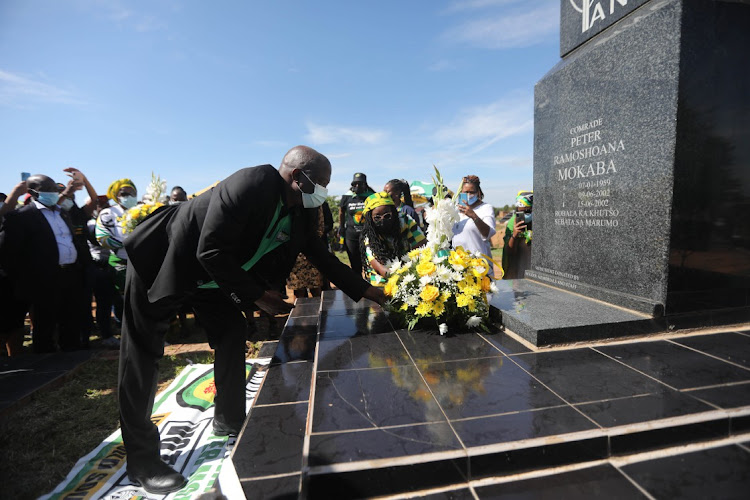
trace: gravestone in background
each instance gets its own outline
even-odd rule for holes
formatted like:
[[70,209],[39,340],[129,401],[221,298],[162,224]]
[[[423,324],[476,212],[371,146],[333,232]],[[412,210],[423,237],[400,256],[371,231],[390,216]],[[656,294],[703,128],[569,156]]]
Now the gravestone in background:
[[[542,283],[633,311],[650,322],[646,332],[676,324],[696,326],[726,321],[748,321],[750,312],[750,1],[708,0],[561,0],[561,61],[535,86],[534,207],[534,239],[531,268],[523,281]],[[536,344],[632,334],[633,328],[607,328],[607,317],[587,318],[558,338],[538,339],[538,329],[524,324],[517,305],[512,310],[505,306],[504,317]],[[524,297],[531,308],[536,291]],[[530,284],[516,283],[516,291]]]

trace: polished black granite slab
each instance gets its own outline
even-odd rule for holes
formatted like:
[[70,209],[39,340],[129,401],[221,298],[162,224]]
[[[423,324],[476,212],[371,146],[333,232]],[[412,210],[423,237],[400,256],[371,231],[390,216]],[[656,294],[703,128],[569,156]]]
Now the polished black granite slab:
[[493,294],[490,304],[501,312],[503,325],[535,346],[540,346],[652,333],[666,330],[666,325],[659,319],[654,319],[643,314],[617,307],[529,279],[521,280],[502,280],[497,282],[498,292]]
[[[545,493],[545,483],[552,495],[615,488],[627,498],[640,498],[638,488],[616,486],[635,484],[610,464],[558,474],[549,481],[525,479],[521,488],[501,479],[510,475],[604,460],[650,450],[734,436],[750,430],[750,379],[740,360],[750,344],[750,336],[740,333],[706,335],[562,349],[536,350],[496,327],[489,332],[440,334],[429,330],[395,330],[380,307],[367,301],[355,303],[336,291],[323,294],[319,316],[290,316],[275,348],[266,376],[231,459],[247,498],[285,498],[360,498],[384,495],[415,495],[434,498],[506,498],[512,491]],[[715,347],[724,339],[730,339],[731,352]],[[316,309],[309,300],[304,307]]]

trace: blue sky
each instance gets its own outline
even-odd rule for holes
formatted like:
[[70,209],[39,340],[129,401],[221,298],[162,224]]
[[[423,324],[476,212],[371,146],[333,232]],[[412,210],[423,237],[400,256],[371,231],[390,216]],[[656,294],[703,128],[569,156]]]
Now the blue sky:
[[355,172],[365,172],[372,187],[380,188],[390,179],[429,180],[434,163],[453,189],[466,173],[480,176],[486,201],[498,206],[514,201],[516,191],[531,187],[533,146],[533,87],[559,60],[559,0],[235,1],[2,0],[0,10],[0,191],[7,192],[20,180],[20,172],[42,173],[63,181],[63,167],[75,166],[84,172],[102,194],[113,179],[130,176],[143,194],[152,171],[192,193],[244,167],[267,163],[277,166],[288,148],[304,143],[327,155],[334,166],[330,194],[343,194]]

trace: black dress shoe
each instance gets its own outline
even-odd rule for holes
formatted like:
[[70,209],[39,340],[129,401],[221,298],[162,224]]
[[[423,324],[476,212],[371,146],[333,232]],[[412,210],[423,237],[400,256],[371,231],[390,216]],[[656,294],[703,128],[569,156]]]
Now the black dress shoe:
[[237,436],[241,430],[242,424],[227,424],[220,421],[215,418],[213,421],[213,431],[214,435],[219,436]]
[[166,494],[177,491],[184,487],[187,482],[184,476],[173,469],[163,462],[160,461],[144,467],[138,465],[134,466],[128,465],[128,475],[129,479],[142,487],[147,493],[162,494]]

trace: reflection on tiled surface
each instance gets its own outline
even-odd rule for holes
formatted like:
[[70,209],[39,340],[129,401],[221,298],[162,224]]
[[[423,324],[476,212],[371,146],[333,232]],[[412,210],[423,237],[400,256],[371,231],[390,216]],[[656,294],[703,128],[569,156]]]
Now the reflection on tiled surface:
[[313,434],[310,441],[309,466],[320,466],[338,463],[344,463],[378,459],[420,455],[428,453],[464,451],[450,426],[446,423],[433,423],[390,428],[327,434]]
[[[275,357],[232,457],[249,498],[261,497],[276,488],[271,480],[278,480],[278,494],[295,498],[299,483],[306,498],[353,498],[383,495],[416,495],[428,498],[502,498],[514,491],[521,495],[564,497],[639,495],[617,469],[607,465],[517,483],[507,482],[509,475],[578,464],[699,441],[725,439],[750,430],[750,372],[725,361],[744,364],[743,340],[750,337],[739,333],[698,336],[533,352],[502,331],[441,335],[431,331],[394,330],[384,311],[366,300],[355,303],[337,291],[324,292],[321,315],[290,317],[275,350]],[[298,308],[316,305],[309,299]]]
[[411,365],[411,361],[398,336],[394,333],[385,333],[375,335],[325,338],[318,343],[318,371],[350,369],[359,368],[379,368],[400,365]]
[[417,366],[422,373],[436,399],[450,419],[474,417],[562,405],[563,401],[506,358],[496,357],[436,363],[417,362]]
[[262,429],[262,432],[248,432],[247,428],[239,437],[232,456],[232,461],[239,479],[257,478],[265,476],[297,472],[301,472],[302,449],[308,410],[308,403],[253,407],[247,427]]
[[313,361],[316,347],[317,336],[313,334],[299,333],[290,333],[286,329],[278,341],[278,345],[272,359],[272,363],[286,363],[296,361]]
[[263,343],[259,351],[258,356],[260,358],[272,357],[276,349],[279,341],[268,341]]
[[374,468],[350,472],[342,472],[330,474],[310,475],[308,479],[308,498],[317,499],[347,499],[368,498],[393,494],[399,494],[466,482],[466,459],[456,459],[456,460],[427,463],[418,463],[386,467]]
[[537,499],[620,499],[627,500],[648,498],[635,486],[615,468],[607,464],[554,475],[486,486],[475,488],[477,494],[481,500],[498,499],[530,500]]
[[421,500],[474,500],[474,497],[469,489],[470,488],[465,488],[461,487],[463,488],[452,490],[439,492],[437,493],[429,493],[424,495],[420,495]]
[[725,409],[743,406],[750,406],[750,383],[744,383],[687,391],[684,393],[717,406]]
[[503,354],[496,348],[477,334],[472,332],[450,334],[446,336],[442,336],[436,331],[419,330],[409,331],[404,329],[396,331],[406,347],[416,360],[436,360],[443,361],[465,359],[471,359],[483,357],[498,357]]
[[743,366],[750,369],[750,337],[734,332],[728,332],[716,334],[686,337],[682,339],[673,339],[673,342],[695,349]]
[[241,485],[246,498],[254,500],[263,500],[267,499],[280,500],[295,500],[299,497],[299,493],[301,480],[301,474],[294,474],[294,475],[252,480],[241,481]]
[[577,408],[603,427],[612,427],[640,422],[662,419],[713,410],[714,408],[687,395],[666,388],[659,393],[577,405]]
[[308,402],[310,395],[310,391],[313,369],[313,364],[309,362],[301,362],[297,363],[287,363],[270,366],[266,375],[260,392],[254,404],[261,405],[296,402]]
[[308,299],[302,302],[303,299],[298,299],[294,307],[290,313],[290,317],[318,316],[321,307],[321,303],[319,298],[311,298],[313,299]]
[[381,311],[361,310],[348,315],[332,315],[325,311],[320,315],[320,337],[323,339],[341,337],[351,337],[359,335],[367,335],[394,331],[385,313]]
[[750,370],[746,370],[706,355],[667,341],[633,343],[599,347],[598,350],[624,363],[677,389],[683,389],[750,380]]
[[415,366],[396,366],[391,368],[321,372],[317,372],[313,419],[313,432],[335,431],[429,422],[446,421],[444,416],[421,377]]
[[592,422],[569,406],[559,407],[533,411],[527,411],[502,415],[456,421],[452,423],[463,443],[468,447],[477,447],[497,443],[503,443],[590,430],[598,428]]
[[664,386],[643,375],[593,350],[584,348],[574,350],[521,354],[513,357],[512,359],[567,401],[571,403],[588,402],[658,392]]
[[623,466],[622,470],[655,498],[738,499],[747,499],[750,485],[750,453],[735,445],[716,448],[640,462]]
[[497,453],[489,453],[482,455],[472,455],[470,459],[471,475],[472,479],[477,479],[507,475],[583,462],[587,462],[607,458],[607,437],[598,437],[564,442],[560,442],[555,439],[549,439],[549,443],[525,448],[514,448]]

